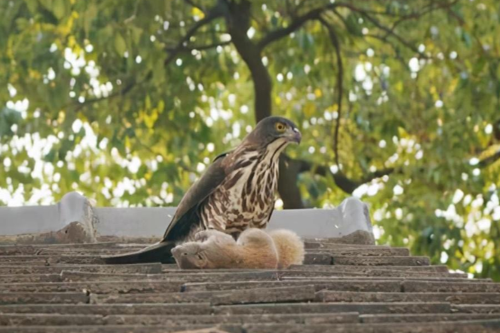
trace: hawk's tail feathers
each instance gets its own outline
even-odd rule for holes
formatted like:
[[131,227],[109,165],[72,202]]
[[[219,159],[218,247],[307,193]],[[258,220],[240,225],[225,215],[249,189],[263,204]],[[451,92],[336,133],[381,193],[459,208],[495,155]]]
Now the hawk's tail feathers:
[[160,262],[163,263],[175,263],[175,262],[171,253],[171,249],[177,245],[173,242],[160,242],[147,247],[138,251],[134,252],[117,255],[109,256],[103,256],[101,257],[106,264],[123,264],[146,263]]

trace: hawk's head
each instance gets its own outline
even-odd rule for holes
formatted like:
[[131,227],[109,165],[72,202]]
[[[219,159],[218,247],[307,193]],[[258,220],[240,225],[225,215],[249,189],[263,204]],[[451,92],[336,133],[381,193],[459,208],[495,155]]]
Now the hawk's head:
[[247,139],[253,143],[267,145],[277,140],[284,141],[288,143],[300,143],[301,139],[301,134],[296,125],[291,121],[283,117],[273,116],[262,119],[254,130],[248,135]]

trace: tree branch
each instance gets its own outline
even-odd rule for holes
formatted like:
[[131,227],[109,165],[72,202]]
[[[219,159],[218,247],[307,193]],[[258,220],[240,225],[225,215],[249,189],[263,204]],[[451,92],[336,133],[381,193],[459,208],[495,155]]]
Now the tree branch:
[[386,32],[385,38],[389,35],[391,35],[404,45],[410,48],[422,56],[426,56],[420,53],[417,48],[409,43],[400,36],[394,32],[395,28],[404,21],[412,19],[416,19],[433,11],[442,8],[448,8],[459,1],[455,0],[451,2],[442,2],[435,6],[432,6],[433,2],[428,5],[425,10],[400,17],[393,25],[390,29],[383,25],[371,15],[383,15],[395,17],[395,15],[388,13],[359,8],[350,3],[338,2],[314,9],[302,15],[296,17],[287,27],[275,30],[269,33],[260,40],[257,44],[260,50],[264,49],[267,45],[288,35],[298,29],[309,20],[319,19],[320,15],[324,12],[336,8],[343,7],[361,14],[369,21],[380,29]]
[[379,170],[378,170],[367,175],[366,175],[359,180],[359,183],[360,185],[371,181],[377,178],[380,178],[387,175],[394,173],[395,169],[396,168],[387,168]]
[[[434,7],[435,1],[432,1],[426,6],[423,8],[425,9],[420,12],[418,12],[406,15],[400,18],[394,23],[390,29],[390,30],[394,31],[398,25],[399,25],[405,21],[413,19],[417,19],[425,15],[434,11],[435,10],[444,8],[448,8],[452,6],[458,2],[460,0],[455,0],[451,2],[444,1],[446,2],[439,3],[435,6]],[[384,37],[387,38],[388,34]]]
[[195,33],[202,27],[210,23],[214,20],[218,18],[223,16],[223,12],[220,7],[219,2],[216,6],[209,10],[209,11],[204,18],[196,22],[187,32],[176,45],[173,49],[167,50],[171,54],[167,57],[164,62],[164,66],[167,66],[170,62],[174,60],[176,56],[186,48],[186,44]]
[[393,23],[391,27],[388,27],[382,24],[378,19],[371,15],[381,15],[384,13],[377,13],[357,7],[349,3],[337,3],[337,7],[344,7],[349,9],[352,11],[359,13],[376,27],[385,32],[385,36],[369,35],[369,37],[374,37],[386,41],[389,36],[393,37],[400,43],[418,54],[423,58],[429,58],[424,53],[419,51],[418,48],[410,43],[401,36],[395,32],[396,27],[406,20],[417,19],[436,10],[443,8],[448,8],[457,3],[459,0],[455,0],[451,2],[438,2],[437,5],[433,6],[437,1],[431,1],[428,5],[424,7],[425,9],[421,11],[402,16]]
[[497,152],[492,155],[481,160],[480,161],[477,165],[479,167],[486,167],[490,165],[500,159],[500,148]]
[[370,15],[366,12],[353,6],[349,6],[350,9],[358,12],[362,15],[375,26],[386,33],[384,36],[372,36],[378,38],[384,41],[389,37],[387,36],[392,36],[403,45],[415,52],[419,54],[423,58],[429,58],[422,52],[420,52],[416,46],[410,43],[401,36],[395,32],[396,27],[405,21],[412,19],[417,19],[438,9],[450,7],[459,1],[457,0],[450,2],[442,2],[435,6],[431,6],[436,2],[431,2],[426,8],[425,10],[418,12],[406,15],[397,20],[390,28],[380,23],[377,19]]
[[[386,168],[367,174],[356,180],[351,179],[340,172],[334,173],[327,167],[320,165],[315,165],[307,161],[298,159],[296,160],[291,160],[288,156],[286,160],[290,163],[295,163],[299,164],[298,173],[309,172],[321,176],[331,175],[339,188],[345,192],[351,194],[358,187],[375,179],[392,174],[397,170],[394,168]],[[499,160],[500,160],[500,149],[492,155],[481,160],[474,167],[484,168]],[[421,171],[425,170],[423,167]]]
[[272,106],[271,100],[272,82],[267,69],[262,62],[261,55],[261,51],[254,42],[252,42],[246,34],[250,24],[251,2],[247,0],[241,0],[240,2],[229,2],[229,12],[226,18],[226,25],[233,44],[250,71],[253,80],[255,104],[254,110],[257,122],[266,117],[271,116]]
[[341,172],[334,173],[327,167],[319,165],[314,165],[308,161],[302,160],[295,160],[295,162],[300,164],[298,171],[299,173],[306,172],[311,172],[317,175],[324,176],[331,175],[333,178],[337,186],[346,193],[351,194],[355,189],[361,185],[371,181],[377,178],[392,174],[395,170],[394,168],[390,168],[382,169],[366,175],[357,180],[350,179]]
[[265,48],[269,44],[288,35],[301,27],[305,23],[310,20],[319,19],[321,13],[326,10],[335,6],[336,5],[332,4],[327,6],[315,9],[303,15],[299,16],[290,23],[290,25],[285,28],[278,29],[273,31],[269,33],[265,36],[257,43],[257,47],[261,50]]
[[278,182],[278,190],[281,197],[283,201],[283,209],[295,209],[304,208],[304,203],[300,192],[300,188],[297,186],[296,181],[299,174],[301,163],[291,159],[287,156],[283,154],[280,156],[279,163],[280,163],[279,168],[280,172]]
[[380,39],[385,41],[387,36],[390,35],[392,36],[399,42],[416,53],[417,53],[423,58],[429,58],[423,52],[419,51],[417,47],[406,40],[394,31],[394,30],[383,25],[376,19],[366,13],[360,12],[368,21],[372,22],[372,24],[381,30],[386,32],[386,37],[380,37]]

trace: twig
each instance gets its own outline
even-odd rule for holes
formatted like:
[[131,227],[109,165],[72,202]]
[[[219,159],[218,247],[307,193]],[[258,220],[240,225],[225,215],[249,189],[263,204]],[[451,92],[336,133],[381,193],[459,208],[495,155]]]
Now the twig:
[[[381,30],[387,32],[386,36],[391,35],[403,45],[410,49],[416,53],[417,53],[423,58],[429,58],[423,52],[419,51],[417,47],[407,41],[402,37],[398,34],[389,28],[383,25],[377,20],[371,16],[365,13],[361,12],[362,15],[369,21],[374,25]],[[385,40],[385,37],[378,37],[382,40]]]
[[126,19],[124,21],[125,24],[128,24],[132,22],[136,18],[140,1],[141,0],[137,0],[134,6],[134,11],[132,15]]
[[[375,18],[370,15],[385,15],[394,16],[387,13],[363,9],[355,6],[350,3],[338,2],[321,7],[315,8],[308,12],[293,19],[287,27],[275,30],[269,33],[260,40],[257,44],[260,50],[264,49],[269,44],[288,35],[298,29],[309,20],[318,19],[322,13],[333,9],[342,7],[347,8],[352,11],[357,12],[364,16],[370,22],[380,29],[386,32],[387,35],[391,35],[404,45],[425,57],[425,54],[419,52],[417,48],[409,43],[393,31],[399,24],[405,20],[412,19],[420,17],[437,9],[450,7],[459,0],[454,1],[449,3],[447,2],[427,9],[421,12],[410,14],[402,17],[390,28],[383,25]],[[304,3],[302,1],[299,5]]]
[[[218,47],[219,46],[224,46],[229,45],[233,42],[229,41],[224,41],[226,42],[221,42],[204,45],[193,45],[186,47],[184,47],[178,52],[182,52],[196,50],[206,50]],[[177,49],[175,47],[171,48],[166,47],[165,50],[169,52],[173,52]]]
[[125,95],[133,89],[137,82],[133,79],[132,81],[121,89],[110,94],[109,95],[91,99],[87,99],[82,103],[77,101],[69,103],[62,108],[64,108],[72,106],[76,106],[75,107],[74,111],[76,112],[80,110],[84,107],[107,99],[111,99],[117,97]]
[[383,36],[379,36],[371,35],[385,42],[389,35],[393,36],[400,42],[407,47],[418,53],[422,58],[429,58],[421,52],[414,46],[408,43],[401,37],[394,32],[397,27],[402,23],[409,20],[416,19],[420,18],[438,9],[445,8],[449,8],[458,2],[460,0],[454,0],[456,1],[439,3],[438,5],[434,6],[434,2],[431,1],[428,5],[424,7],[425,9],[421,11],[406,15],[400,18],[389,28],[382,26],[379,22],[378,24],[372,19],[365,14],[364,16],[379,28],[385,31],[387,33]]
[[451,2],[444,2],[437,4],[439,5],[433,6],[435,2],[436,1],[431,1],[428,5],[424,7],[425,9],[420,12],[418,12],[406,15],[402,17],[395,22],[390,29],[390,30],[394,31],[397,26],[403,22],[409,20],[413,19],[417,19],[437,9],[446,8],[448,8],[452,6],[458,2],[460,0],[455,0]]
[[500,148],[497,152],[490,156],[485,158],[478,163],[477,166],[480,167],[485,167],[490,165],[500,159]]

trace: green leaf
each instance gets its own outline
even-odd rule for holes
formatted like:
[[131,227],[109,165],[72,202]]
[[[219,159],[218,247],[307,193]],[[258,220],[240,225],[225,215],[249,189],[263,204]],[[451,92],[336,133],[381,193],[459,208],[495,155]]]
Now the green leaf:
[[24,0],[29,10],[32,14],[35,14],[38,8],[38,4],[37,0]]
[[362,29],[363,25],[359,24],[359,20],[360,16],[357,14],[353,12],[354,13],[349,14],[345,21],[345,22],[348,32],[355,36],[362,36]]
[[125,40],[122,35],[119,32],[115,34],[114,40],[114,44],[116,52],[120,55],[121,55],[122,57],[127,50],[127,46]]
[[133,26],[129,28],[132,36],[132,41],[137,45],[139,45],[141,38],[143,32],[142,29],[141,29],[137,27]]
[[59,19],[63,18],[64,15],[65,17],[66,10],[66,6],[68,2],[69,1],[63,0],[54,0],[53,5],[53,12],[57,19]]
[[84,26],[85,36],[89,36],[91,28],[92,23],[96,17],[97,15],[97,7],[94,3],[90,3],[87,9],[83,15],[84,15]]
[[462,36],[462,40],[465,44],[467,47],[471,47],[472,43],[472,40],[469,34],[465,31],[463,31]]

